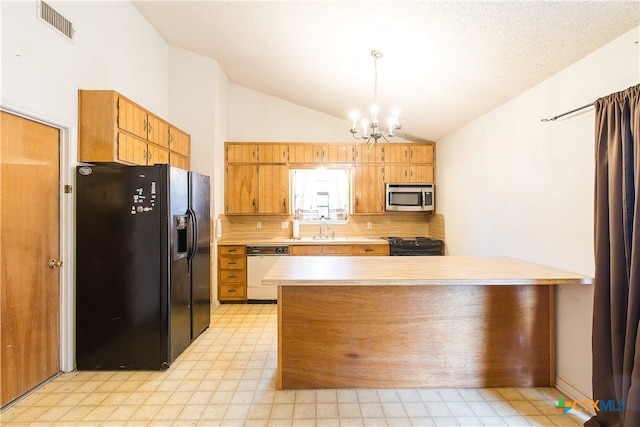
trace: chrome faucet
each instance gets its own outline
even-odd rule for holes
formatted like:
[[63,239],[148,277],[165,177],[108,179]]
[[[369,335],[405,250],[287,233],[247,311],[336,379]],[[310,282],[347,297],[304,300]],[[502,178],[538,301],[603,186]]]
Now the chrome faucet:
[[[324,221],[323,220],[319,228],[319,238],[322,239],[322,232],[323,226],[325,226],[327,230],[327,232],[330,232],[331,234],[331,239],[334,240],[335,240],[335,231],[331,229],[331,227]],[[327,238],[328,240],[328,235]]]

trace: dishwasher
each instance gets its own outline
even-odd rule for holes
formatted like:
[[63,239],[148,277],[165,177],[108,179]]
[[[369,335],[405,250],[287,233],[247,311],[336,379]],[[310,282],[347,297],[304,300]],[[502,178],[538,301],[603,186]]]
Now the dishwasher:
[[269,270],[275,263],[279,256],[289,256],[289,247],[285,245],[247,245],[247,301],[249,304],[262,303],[277,303],[277,286],[262,286],[262,279]]

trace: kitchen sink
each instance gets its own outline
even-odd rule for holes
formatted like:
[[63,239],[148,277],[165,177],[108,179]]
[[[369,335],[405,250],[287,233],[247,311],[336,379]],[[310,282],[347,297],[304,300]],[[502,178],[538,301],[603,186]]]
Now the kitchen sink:
[[295,239],[291,238],[290,240],[294,241],[303,242],[308,242],[312,241],[317,242],[347,242],[348,240],[347,238],[343,237],[336,237],[326,236],[328,237],[322,236],[323,237],[317,236],[313,236],[311,237],[302,237],[298,239]]

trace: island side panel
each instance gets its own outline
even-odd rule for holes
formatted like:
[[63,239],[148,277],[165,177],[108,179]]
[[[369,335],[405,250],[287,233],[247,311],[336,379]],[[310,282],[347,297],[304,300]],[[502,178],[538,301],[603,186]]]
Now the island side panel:
[[278,301],[278,389],[434,387],[528,387],[551,386],[553,369],[552,286],[540,285],[514,286],[473,286],[469,285],[435,286],[317,286],[281,286]]

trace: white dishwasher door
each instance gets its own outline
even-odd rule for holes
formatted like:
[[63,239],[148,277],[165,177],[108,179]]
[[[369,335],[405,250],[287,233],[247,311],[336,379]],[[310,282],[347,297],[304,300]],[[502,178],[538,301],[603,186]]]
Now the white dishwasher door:
[[273,266],[280,256],[287,256],[285,255],[247,255],[247,298],[249,303],[254,302],[273,302],[277,301],[277,286],[262,286],[262,279],[272,266]]

